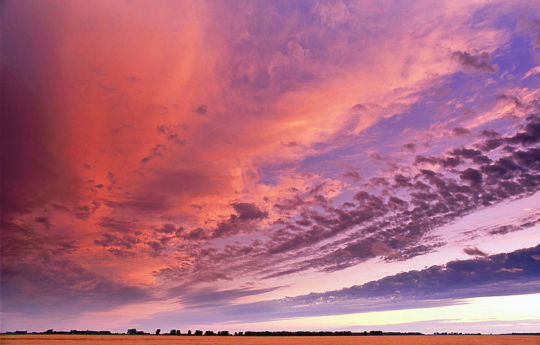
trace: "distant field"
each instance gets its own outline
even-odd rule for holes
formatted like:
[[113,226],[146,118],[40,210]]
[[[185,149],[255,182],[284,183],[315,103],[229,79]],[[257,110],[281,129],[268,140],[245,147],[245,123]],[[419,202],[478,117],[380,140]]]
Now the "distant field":
[[500,335],[468,336],[364,336],[292,337],[219,337],[205,336],[201,337],[189,336],[147,336],[141,335],[137,336],[113,335],[102,336],[98,335],[1,335],[0,344],[35,345],[66,345],[70,344],[93,345],[103,345],[107,344],[118,345],[209,345],[217,344],[222,345],[301,345],[305,344],[312,345],[351,345],[356,344],[379,345],[448,345],[452,344],[471,345],[483,344],[492,345],[518,344],[525,345],[540,345],[540,336],[504,336]]

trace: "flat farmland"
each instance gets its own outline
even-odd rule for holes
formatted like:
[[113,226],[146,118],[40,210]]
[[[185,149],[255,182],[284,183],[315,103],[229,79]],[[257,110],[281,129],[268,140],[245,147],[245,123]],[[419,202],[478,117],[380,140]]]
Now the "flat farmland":
[[322,336],[280,337],[276,336],[268,337],[222,337],[204,336],[200,337],[192,336],[164,336],[142,335],[131,336],[121,335],[37,335],[0,335],[0,344],[27,345],[66,345],[70,344],[93,345],[192,345],[282,345],[351,345],[356,344],[379,345],[448,345],[452,344],[469,345],[478,345],[482,344],[497,345],[515,344],[530,345],[540,345],[540,336],[500,335],[433,336],[429,335],[420,336]]

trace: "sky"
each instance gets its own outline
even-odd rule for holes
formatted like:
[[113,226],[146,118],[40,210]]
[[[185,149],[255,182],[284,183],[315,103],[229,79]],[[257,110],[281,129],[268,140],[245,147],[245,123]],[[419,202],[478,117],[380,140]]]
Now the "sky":
[[125,332],[127,328],[171,330],[367,330],[441,332],[538,332],[540,293],[540,6],[537,1],[219,1],[65,0],[21,1],[9,0],[0,2],[1,128],[1,331],[93,329]]

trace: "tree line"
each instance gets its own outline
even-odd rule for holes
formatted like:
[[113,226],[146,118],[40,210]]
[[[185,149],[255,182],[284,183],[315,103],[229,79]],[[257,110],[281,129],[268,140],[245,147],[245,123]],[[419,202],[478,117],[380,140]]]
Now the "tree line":
[[[171,329],[169,333],[161,334],[161,329],[157,329],[155,332],[156,335],[174,335],[197,336],[364,336],[371,335],[369,336],[378,335],[423,335],[423,333],[417,332],[394,332],[372,331],[357,332],[347,331],[250,331],[229,333],[229,331],[221,331],[215,332],[211,330],[204,331],[200,330],[195,330],[193,333],[190,329],[186,333],[182,333],[181,330]],[[142,331],[138,331],[135,329],[129,329],[126,334],[150,334]]]
[[[354,332],[350,331],[243,331],[232,333],[228,331],[219,331],[215,332],[211,330],[204,331],[200,330],[193,331],[189,330],[184,333],[176,329],[172,329],[167,333],[162,333],[160,328],[153,333],[149,333],[132,328],[128,329],[126,333],[113,333],[109,331],[77,330],[65,331],[55,331],[51,329],[41,332],[14,331],[1,333],[2,334],[70,334],[93,335],[152,335],[150,334],[161,335],[190,336],[366,336],[399,335],[425,335],[420,332],[384,332],[379,330],[375,331]],[[481,335],[481,333],[442,332],[436,332],[432,335]],[[540,335],[540,333],[506,333],[514,335]]]

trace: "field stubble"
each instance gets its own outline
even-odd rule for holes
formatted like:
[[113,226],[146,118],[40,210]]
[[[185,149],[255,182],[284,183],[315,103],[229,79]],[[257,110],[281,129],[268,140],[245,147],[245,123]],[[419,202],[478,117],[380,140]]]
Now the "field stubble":
[[448,345],[454,344],[461,345],[504,345],[509,344],[532,345],[540,345],[540,336],[497,335],[435,336],[428,335],[422,336],[331,336],[274,337],[221,337],[205,336],[201,337],[189,336],[166,336],[138,335],[134,336],[118,335],[38,335],[0,335],[0,344],[27,345],[66,345],[70,344],[91,345],[354,345],[358,344],[375,345]]

